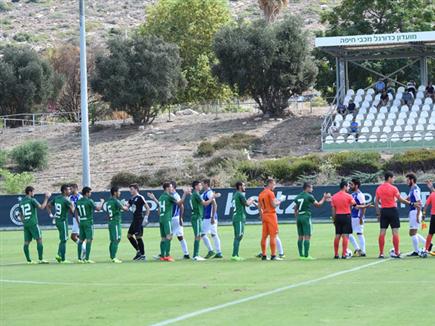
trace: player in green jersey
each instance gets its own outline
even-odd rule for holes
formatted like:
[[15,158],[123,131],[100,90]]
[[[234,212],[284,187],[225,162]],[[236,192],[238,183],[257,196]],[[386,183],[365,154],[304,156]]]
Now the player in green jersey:
[[316,200],[312,194],[313,190],[312,184],[305,182],[303,185],[303,191],[297,195],[294,201],[294,214],[296,219],[298,236],[298,240],[297,242],[299,254],[300,259],[307,260],[314,260],[309,254],[310,242],[312,230],[311,215],[311,208],[313,205],[318,208],[322,206],[324,202],[330,199],[331,195],[325,192],[323,198],[319,201]]
[[243,237],[244,233],[244,229],[246,218],[245,208],[250,206],[254,204],[253,199],[246,199],[245,194],[246,188],[243,182],[240,181],[235,184],[236,191],[233,197],[232,205],[233,207],[233,214],[232,221],[234,230],[234,234],[233,251],[231,259],[235,261],[241,261],[244,259],[239,256],[239,251],[240,243]]
[[[82,191],[82,198],[77,201],[77,207],[76,207],[79,219],[79,240],[77,248],[78,248],[78,263],[93,263],[95,262],[89,259],[93,237],[93,216],[94,210],[100,211],[102,208],[104,202],[103,198],[98,206],[91,198],[90,199],[92,190],[90,187],[84,187]],[[86,241],[86,255],[84,260],[82,260],[82,244],[85,239]]]
[[195,237],[194,244],[193,260],[197,261],[201,261],[205,260],[203,257],[199,256],[199,247],[201,238],[203,235],[202,227],[203,223],[203,214],[204,208],[212,203],[214,199],[220,197],[220,193],[211,193],[210,198],[205,201],[202,197],[200,193],[202,190],[203,186],[201,182],[196,180],[192,184],[192,193],[190,201],[192,210],[191,217],[191,222]]
[[25,197],[20,201],[19,206],[19,215],[24,227],[24,244],[23,248],[26,259],[29,264],[37,263],[31,260],[29,250],[29,243],[34,239],[37,241],[38,263],[43,264],[48,264],[48,261],[43,259],[43,250],[42,235],[38,223],[37,209],[45,209],[47,205],[48,200],[51,195],[49,192],[45,193],[45,199],[41,205],[34,197],[34,187],[28,186],[25,190]]
[[122,228],[121,221],[123,211],[128,211],[128,207],[119,200],[121,193],[118,187],[112,187],[110,191],[112,197],[104,203],[103,208],[108,214],[109,219],[108,224],[109,233],[110,241],[109,250],[111,261],[114,263],[122,263],[122,261],[117,258],[117,254],[119,243],[121,239],[121,232]]
[[[69,263],[71,262],[65,259],[66,249],[66,243],[68,239],[68,223],[67,221],[69,213],[74,213],[74,206],[69,199],[71,191],[68,185],[65,184],[61,186],[61,194],[57,196],[48,203],[47,208],[51,218],[54,218],[55,224],[58,230],[59,234],[59,241],[58,251],[56,257],[57,263]],[[52,209],[54,206],[55,212],[53,216]]]
[[157,205],[159,218],[160,232],[161,237],[160,246],[160,261],[164,261],[173,262],[174,260],[170,255],[171,240],[173,236],[172,225],[172,217],[174,209],[174,205],[181,207],[184,203],[186,196],[190,194],[190,190],[183,191],[183,196],[178,201],[173,194],[175,190],[172,183],[168,182],[163,182],[163,189],[164,191],[158,200],[153,193],[149,192],[148,197],[154,201]]

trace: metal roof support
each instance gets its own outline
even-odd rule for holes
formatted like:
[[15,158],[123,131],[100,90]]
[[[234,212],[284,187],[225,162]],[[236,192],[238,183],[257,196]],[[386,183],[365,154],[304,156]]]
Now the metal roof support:
[[420,59],[420,85],[424,85],[425,87],[428,83],[428,70],[427,57],[425,56]]

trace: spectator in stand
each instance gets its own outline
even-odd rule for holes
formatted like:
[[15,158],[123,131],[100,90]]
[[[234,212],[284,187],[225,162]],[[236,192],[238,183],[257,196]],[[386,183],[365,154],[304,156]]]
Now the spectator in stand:
[[356,121],[355,117],[354,117],[349,128],[349,132],[348,136],[353,135],[355,136],[355,140],[358,141],[359,133],[359,125]]
[[356,106],[354,102],[352,101],[354,100],[350,100],[349,105],[348,103],[347,111],[352,114],[354,114],[356,111]]
[[328,130],[328,134],[332,136],[334,136],[334,135],[338,130],[337,123],[334,121],[331,125]]
[[384,90],[381,95],[380,97],[380,101],[377,107],[378,108],[383,107],[381,106],[386,106],[388,104],[389,100],[389,96],[386,90]]
[[432,82],[429,82],[428,85],[425,90],[425,97],[430,98],[434,101],[435,101],[435,89],[433,85],[432,86]]
[[412,92],[408,90],[406,90],[402,97],[402,105],[408,105],[406,106],[411,107],[414,101],[414,97]]
[[385,84],[382,78],[379,78],[377,82],[375,83],[374,88],[376,92],[376,94],[378,93],[382,93],[385,89]]
[[416,84],[414,80],[412,80],[407,83],[407,90],[411,92],[413,94],[413,98],[417,97],[416,96]]
[[395,95],[395,90],[393,86],[393,84],[390,80],[387,84],[387,93],[392,95],[394,99]]
[[344,104],[340,103],[341,104],[338,104],[337,108],[337,112],[341,115],[345,115],[345,114],[347,110],[346,106]]

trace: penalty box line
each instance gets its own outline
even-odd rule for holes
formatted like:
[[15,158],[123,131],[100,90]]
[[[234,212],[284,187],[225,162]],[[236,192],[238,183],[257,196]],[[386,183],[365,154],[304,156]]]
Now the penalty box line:
[[314,279],[296,283],[258,294],[241,299],[232,301],[222,304],[188,313],[175,318],[168,319],[151,325],[152,326],[161,326],[173,324],[179,322],[202,315],[211,312],[255,300],[268,296],[286,291],[292,289],[314,284],[323,281],[354,272],[374,266],[382,263],[391,259],[384,259],[378,261],[359,266],[349,269],[337,272],[320,277]]

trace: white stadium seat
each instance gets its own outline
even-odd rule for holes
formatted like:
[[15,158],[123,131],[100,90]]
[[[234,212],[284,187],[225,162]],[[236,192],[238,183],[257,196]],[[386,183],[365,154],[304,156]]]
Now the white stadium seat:
[[398,106],[393,106],[391,107],[389,112],[391,113],[395,113],[399,112],[399,110]]
[[374,120],[375,119],[375,115],[373,113],[369,113],[366,118],[366,120]]
[[364,120],[365,117],[364,114],[358,113],[355,119],[358,121]]
[[345,142],[343,141],[345,141],[343,136],[338,136],[335,141],[337,144],[341,144]]
[[430,124],[435,124],[435,116],[431,116],[428,122]]
[[381,130],[385,133],[389,133],[388,134],[392,132],[390,131],[392,131],[390,126],[386,126]]
[[384,120],[377,120],[379,119],[375,120],[374,125],[375,126],[380,127],[384,125]]
[[420,91],[418,93],[417,91],[416,98],[416,99],[420,99],[424,98],[424,92]]
[[388,113],[387,119],[388,118],[389,119],[393,119],[393,120],[397,118],[397,113],[393,113],[392,112]]
[[376,118],[378,120],[385,120],[386,118],[386,117],[385,113],[380,112],[380,114],[379,112]]
[[424,140],[427,141],[432,141],[434,139],[433,134],[432,132],[427,132],[425,135]]
[[393,130],[395,132],[402,132],[403,130],[401,126],[397,125],[396,125]]
[[332,144],[334,140],[332,136],[328,135],[325,139],[325,144]]
[[378,109],[375,107],[371,107],[368,112],[374,114],[378,113]]
[[347,120],[343,121],[343,122],[341,126],[343,128],[349,128],[351,124],[351,122]]
[[381,132],[380,127],[376,126],[373,127],[371,132],[374,133],[380,133]]
[[394,121],[393,120],[395,119],[387,119],[385,123],[386,126],[390,126],[391,127],[395,125]]
[[356,142],[355,141],[355,136],[353,135],[349,135],[347,138],[346,142],[351,144],[352,143]]
[[378,106],[380,102],[380,98],[376,98],[376,96],[372,104],[372,105],[376,107]]
[[425,106],[426,104],[429,105],[433,104],[433,100],[430,98],[426,98],[424,102]]
[[422,104],[423,103],[421,98],[417,98],[414,102],[414,106],[415,105],[421,106]]
[[426,111],[422,111],[420,114],[420,118],[428,118],[429,117],[429,113]]
[[412,117],[407,120],[407,125],[411,125],[411,126],[416,124],[416,122],[415,118],[412,118]]
[[401,86],[399,88],[398,86],[397,92],[399,93],[403,93],[405,91],[405,87]]
[[399,135],[396,133],[391,136],[391,141],[394,142],[398,142],[400,139]]
[[359,95],[357,95],[354,100],[354,103],[356,103],[360,104],[362,101],[362,97]]
[[[430,106],[429,104],[424,104],[422,108],[422,111],[431,111]],[[429,97],[428,99],[430,100]]]
[[345,94],[348,96],[353,96],[355,93],[353,89],[348,89],[347,93]]
[[425,87],[424,85],[420,85],[418,88],[418,92],[424,92],[426,88]]
[[416,131],[424,131],[425,129],[425,125],[421,124],[417,124],[415,128]]
[[365,93],[364,89],[358,89],[356,93],[357,96],[360,96],[365,94]]
[[388,136],[386,134],[382,134],[379,139],[380,142],[384,143],[388,141]]
[[363,125],[366,127],[372,127],[373,125],[373,124],[372,120],[365,120]]
[[363,127],[362,129],[361,127],[361,133],[369,133],[370,131],[371,130],[367,127]]
[[367,95],[368,94],[372,95],[375,94],[375,90],[371,88],[370,87],[367,91]]
[[379,111],[380,113],[384,113],[384,114],[388,113],[388,108],[384,106],[382,107],[381,107]]
[[411,139],[411,135],[409,133],[405,133],[402,137],[401,140],[404,142],[410,141]]
[[405,121],[399,117],[396,122],[396,125],[401,126],[405,124]]
[[420,112],[420,107],[417,105],[413,105],[411,109],[411,112]]
[[343,121],[343,117],[339,114],[337,114],[334,119],[335,122],[339,122]]
[[418,117],[418,113],[416,112],[410,112],[409,115],[410,118],[417,118]]
[[341,128],[339,131],[340,134],[347,134],[348,133],[348,129],[346,128]]
[[367,137],[365,135],[361,135],[360,137],[359,135],[358,142],[361,143],[366,143],[367,141]]
[[409,115],[405,112],[400,112],[398,116],[398,119],[406,119],[408,116]]
[[435,124],[430,124],[429,126],[428,124],[427,130],[430,131],[435,131]]
[[367,140],[371,143],[375,143],[379,140],[378,139],[377,135],[373,134],[369,136],[369,140]]
[[427,124],[427,119],[425,118],[420,117],[417,122],[417,124],[421,124],[423,125]]
[[409,109],[407,105],[403,105],[400,109],[400,112],[405,112],[405,113],[409,112]]
[[416,141],[421,141],[423,139],[422,134],[417,132],[417,134],[416,132],[413,136],[413,140]]
[[403,93],[397,93],[395,99],[400,101],[402,99],[403,95]]
[[415,131],[414,130],[414,129],[412,125],[407,124],[404,129],[404,131],[409,132]]

